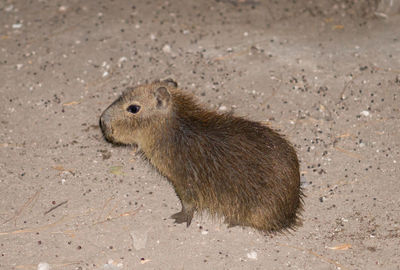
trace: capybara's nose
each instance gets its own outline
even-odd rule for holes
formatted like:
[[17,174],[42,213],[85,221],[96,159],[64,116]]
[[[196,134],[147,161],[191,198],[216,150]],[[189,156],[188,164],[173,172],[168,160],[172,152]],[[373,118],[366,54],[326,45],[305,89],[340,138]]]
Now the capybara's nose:
[[103,130],[107,127],[108,122],[109,124],[110,119],[109,115],[106,110],[105,112],[103,112],[100,118],[99,123],[100,128]]
[[99,125],[102,130],[103,130],[103,127],[104,125],[102,117],[100,117],[99,121]]

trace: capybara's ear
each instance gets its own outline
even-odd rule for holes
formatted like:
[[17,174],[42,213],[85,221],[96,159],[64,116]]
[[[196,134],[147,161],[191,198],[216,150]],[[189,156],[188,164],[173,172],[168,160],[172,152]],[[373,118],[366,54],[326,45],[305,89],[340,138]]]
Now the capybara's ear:
[[160,87],[156,89],[154,95],[156,97],[157,101],[157,107],[159,108],[163,107],[167,107],[170,101],[171,96],[169,92],[166,87]]
[[164,80],[161,82],[168,84],[169,86],[177,88],[178,87],[178,83],[171,78],[168,78]]

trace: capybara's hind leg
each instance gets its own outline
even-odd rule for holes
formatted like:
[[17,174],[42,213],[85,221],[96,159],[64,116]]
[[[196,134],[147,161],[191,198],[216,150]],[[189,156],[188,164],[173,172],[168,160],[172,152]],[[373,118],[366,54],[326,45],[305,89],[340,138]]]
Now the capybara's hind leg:
[[186,222],[187,227],[189,227],[191,223],[195,211],[195,207],[191,204],[181,201],[182,205],[182,210],[179,212],[174,214],[169,218],[175,219],[175,221],[173,222],[180,224]]

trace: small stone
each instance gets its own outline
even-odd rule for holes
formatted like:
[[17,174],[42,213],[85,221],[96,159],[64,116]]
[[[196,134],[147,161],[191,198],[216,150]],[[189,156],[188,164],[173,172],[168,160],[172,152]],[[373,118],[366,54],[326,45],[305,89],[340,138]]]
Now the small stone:
[[227,107],[223,105],[222,105],[217,109],[220,111],[226,111],[227,109]]
[[121,57],[118,62],[120,63],[125,62],[127,61],[127,57]]
[[252,251],[248,253],[247,254],[247,258],[254,260],[257,260],[257,252],[253,251]]
[[37,270],[50,270],[50,266],[49,264],[45,262],[42,262],[38,264],[38,266]]
[[23,26],[22,25],[21,23],[15,23],[17,24],[13,24],[12,27],[14,29],[19,29]]
[[370,115],[369,111],[365,111],[365,110],[361,112],[361,115],[365,116],[369,116]]
[[163,52],[168,54],[171,53],[172,50],[171,49],[170,45],[167,44],[163,46],[162,50]]
[[114,260],[110,259],[109,259],[107,263],[103,267],[104,270],[118,270],[123,268],[123,264],[121,263],[116,263]]

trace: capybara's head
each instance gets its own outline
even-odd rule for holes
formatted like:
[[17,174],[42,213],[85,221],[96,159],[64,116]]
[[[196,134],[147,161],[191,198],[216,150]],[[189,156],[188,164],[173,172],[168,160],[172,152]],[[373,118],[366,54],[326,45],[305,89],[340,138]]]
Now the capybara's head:
[[160,121],[165,121],[170,113],[172,105],[171,89],[176,88],[177,84],[173,81],[169,79],[161,82],[156,82],[149,84],[126,89],[121,96],[110,105],[102,114],[100,118],[100,126],[104,136],[109,142],[120,144],[129,144],[140,145],[141,141],[145,140],[148,135],[148,132],[152,132],[151,127],[157,126]]

